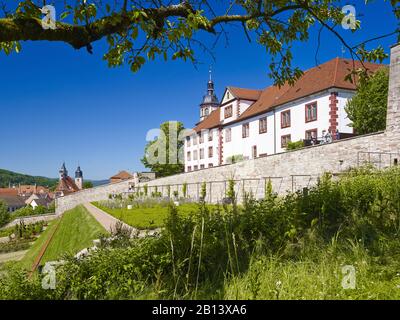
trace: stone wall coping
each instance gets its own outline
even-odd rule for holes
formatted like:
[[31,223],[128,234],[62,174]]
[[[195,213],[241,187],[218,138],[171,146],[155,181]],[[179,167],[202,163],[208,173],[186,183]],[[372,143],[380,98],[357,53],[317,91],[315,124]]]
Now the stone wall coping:
[[251,159],[245,160],[235,163],[229,164],[225,164],[208,168],[200,169],[195,171],[178,173],[172,176],[163,177],[157,178],[148,182],[143,182],[138,185],[144,185],[148,183],[156,182],[158,180],[165,178],[177,177],[188,174],[209,170],[209,171],[216,170],[224,167],[233,166],[248,161],[252,161],[260,159],[265,159],[280,156],[284,154],[303,151],[326,146],[343,142],[346,142],[350,140],[360,139],[366,137],[384,134],[387,131],[377,131],[379,132],[370,133],[347,138],[333,141],[330,143],[311,146],[307,146],[302,148],[293,150],[289,150],[282,152],[269,155],[263,157],[259,157],[255,159]]

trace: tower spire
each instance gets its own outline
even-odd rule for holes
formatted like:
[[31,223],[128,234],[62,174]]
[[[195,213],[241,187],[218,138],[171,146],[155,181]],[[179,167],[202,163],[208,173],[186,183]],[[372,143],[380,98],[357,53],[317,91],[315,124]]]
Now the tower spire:
[[204,120],[207,116],[219,106],[219,102],[217,97],[215,93],[215,89],[213,80],[212,79],[212,67],[210,64],[209,71],[209,80],[207,84],[207,90],[206,95],[203,96],[203,99],[201,104],[200,105],[200,121]]

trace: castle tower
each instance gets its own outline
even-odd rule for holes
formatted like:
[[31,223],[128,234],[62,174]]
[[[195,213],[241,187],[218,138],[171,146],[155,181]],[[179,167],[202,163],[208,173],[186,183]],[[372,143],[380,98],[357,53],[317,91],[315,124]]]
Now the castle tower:
[[207,94],[203,97],[203,101],[200,105],[200,121],[203,121],[210,113],[218,108],[219,104],[218,98],[217,97],[215,93],[214,84],[212,80],[212,72],[210,67],[209,75],[210,73],[209,80],[207,86]]
[[83,189],[83,171],[82,173],[81,169],[79,165],[75,173],[75,183],[77,187],[81,190]]
[[60,170],[59,169],[60,180],[64,179],[68,176],[68,172],[65,165],[65,162],[64,162]]

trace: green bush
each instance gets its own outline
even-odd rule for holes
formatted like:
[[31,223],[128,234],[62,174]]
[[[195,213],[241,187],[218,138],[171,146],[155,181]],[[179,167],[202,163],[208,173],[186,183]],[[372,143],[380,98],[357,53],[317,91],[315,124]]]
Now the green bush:
[[47,208],[43,206],[38,206],[34,209],[29,205],[15,211],[11,214],[11,219],[15,219],[16,218],[29,216],[42,215],[55,212],[55,205],[52,204]]
[[20,251],[28,249],[30,246],[30,242],[27,240],[21,240],[19,241],[12,241],[4,243],[0,243],[0,253],[6,253]]
[[8,211],[8,207],[6,203],[2,200],[0,200],[0,227],[4,225],[9,222],[10,218],[10,214]]
[[289,150],[294,150],[304,148],[304,141],[300,140],[299,141],[293,142],[291,142],[291,141],[287,143],[287,145],[286,149]]
[[182,187],[182,195],[185,199],[187,196],[187,185],[188,187],[187,183],[184,183]]
[[204,202],[206,198],[207,194],[207,187],[206,182],[204,182],[201,184],[200,195],[200,201]]

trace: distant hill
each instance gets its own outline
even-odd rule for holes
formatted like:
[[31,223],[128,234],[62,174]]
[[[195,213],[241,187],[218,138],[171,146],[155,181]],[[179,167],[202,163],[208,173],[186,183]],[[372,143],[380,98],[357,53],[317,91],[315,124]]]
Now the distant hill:
[[5,188],[12,184],[32,185],[36,184],[41,186],[45,186],[51,188],[56,186],[58,182],[58,179],[49,178],[45,177],[37,176],[32,176],[24,174],[16,173],[8,170],[0,169],[0,187]]
[[92,182],[94,187],[100,186],[103,185],[110,183],[110,181],[108,180],[88,180],[86,181],[90,181]]

